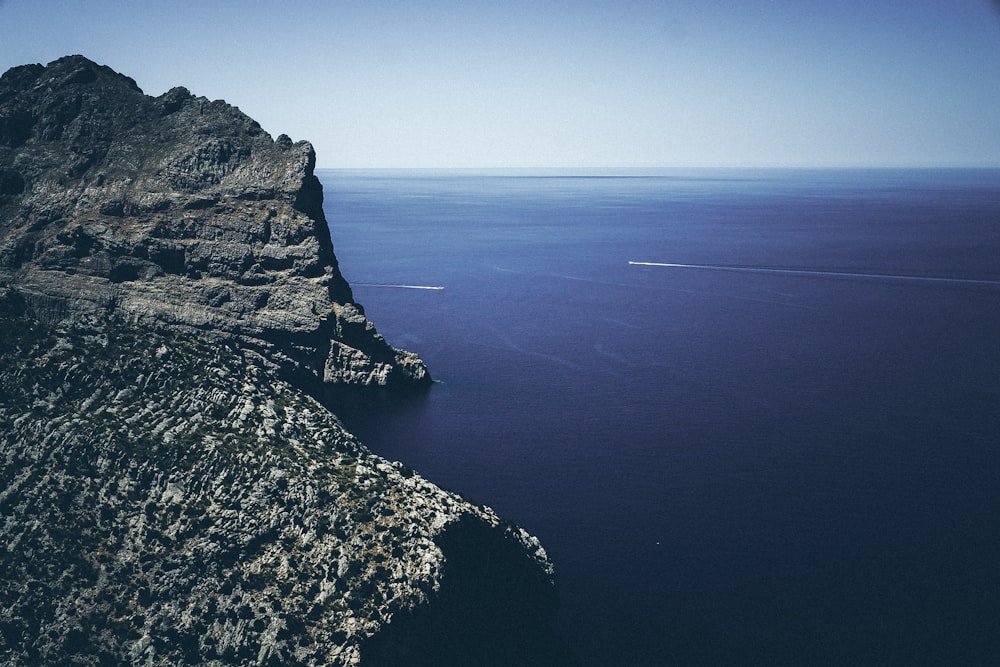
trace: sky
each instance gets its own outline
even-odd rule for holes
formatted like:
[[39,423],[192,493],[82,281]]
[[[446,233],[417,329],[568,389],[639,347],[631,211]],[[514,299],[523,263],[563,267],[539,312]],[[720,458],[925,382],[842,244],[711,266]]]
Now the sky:
[[175,86],[240,107],[274,136],[282,133],[314,143],[320,168],[429,167],[783,167],[1000,166],[1000,5],[990,0],[533,0],[411,0],[288,0],[281,2],[250,0],[0,0],[0,70],[79,53],[132,77],[147,94],[158,95]]

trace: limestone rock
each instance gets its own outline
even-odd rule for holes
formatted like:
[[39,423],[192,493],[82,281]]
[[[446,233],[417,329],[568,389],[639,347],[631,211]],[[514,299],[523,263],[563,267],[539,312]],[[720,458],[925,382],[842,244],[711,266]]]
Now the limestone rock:
[[[0,282],[17,283],[32,313],[48,322],[112,314],[143,325],[185,326],[220,341],[235,339],[287,373],[306,374],[329,383],[399,385],[423,385],[431,379],[417,356],[391,347],[365,319],[339,269],[322,207],[323,189],[314,174],[315,154],[309,142],[294,143],[284,134],[274,141],[258,124],[234,107],[175,88],[157,98],[145,96],[132,80],[77,55],[43,66],[16,67],[0,77]],[[338,359],[349,360],[349,371],[335,368]]]
[[0,295],[0,508],[0,663],[7,665],[233,665],[559,664],[550,633],[555,606],[551,565],[537,540],[491,511],[438,488],[405,467],[373,456],[319,403],[261,367],[254,356],[226,346],[210,345],[185,332],[168,335],[132,325],[76,324],[51,327],[25,316],[25,303],[9,289]]
[[409,469],[372,455],[315,396],[373,386],[384,392],[430,381],[420,358],[390,346],[365,317],[337,267],[310,144],[271,137],[237,109],[176,88],[157,98],[144,95],[132,80],[79,56],[11,69],[0,80],[0,572],[0,663],[7,665],[559,665],[567,660],[552,632],[555,604],[551,564],[537,540],[492,512],[434,486]]

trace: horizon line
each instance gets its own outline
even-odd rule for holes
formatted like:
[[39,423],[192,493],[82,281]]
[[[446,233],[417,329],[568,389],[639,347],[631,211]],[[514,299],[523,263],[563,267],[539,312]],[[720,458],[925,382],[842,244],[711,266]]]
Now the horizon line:
[[923,170],[1000,170],[1000,162],[993,164],[977,164],[865,165],[677,165],[643,166],[585,165],[581,166],[565,165],[556,165],[462,166],[333,166],[316,164],[316,170],[410,170],[414,171],[469,170],[485,171],[490,170],[542,170],[546,171],[567,170],[641,171],[664,170],[749,170],[854,171]]

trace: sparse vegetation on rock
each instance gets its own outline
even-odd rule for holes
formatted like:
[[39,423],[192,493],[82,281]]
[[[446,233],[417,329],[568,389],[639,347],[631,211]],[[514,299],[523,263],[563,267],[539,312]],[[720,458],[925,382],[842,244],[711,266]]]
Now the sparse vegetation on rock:
[[174,89],[159,98],[148,98],[128,79],[78,56],[8,71],[0,80],[0,569],[0,663],[12,665],[340,665],[559,664],[565,657],[551,637],[555,603],[551,565],[537,540],[489,510],[442,490],[405,467],[374,456],[309,392],[317,386],[417,386],[430,380],[418,357],[388,345],[364,316],[336,266],[309,144],[271,138],[237,109]]

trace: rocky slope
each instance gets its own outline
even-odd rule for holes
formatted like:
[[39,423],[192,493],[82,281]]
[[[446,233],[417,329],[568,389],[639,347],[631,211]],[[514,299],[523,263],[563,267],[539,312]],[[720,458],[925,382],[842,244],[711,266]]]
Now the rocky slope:
[[561,664],[567,660],[551,633],[555,604],[551,565],[536,539],[488,510],[439,489],[405,467],[373,456],[310,393],[321,381],[329,385],[417,386],[429,379],[419,358],[389,346],[366,319],[336,267],[309,144],[271,138],[235,108],[175,89],[158,98],[145,97],[130,80],[79,56],[13,69],[0,80],[0,572],[0,663],[14,665],[233,665],[364,665]]

